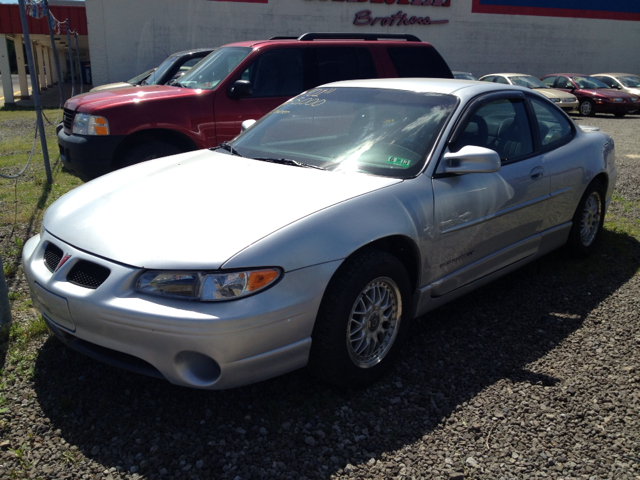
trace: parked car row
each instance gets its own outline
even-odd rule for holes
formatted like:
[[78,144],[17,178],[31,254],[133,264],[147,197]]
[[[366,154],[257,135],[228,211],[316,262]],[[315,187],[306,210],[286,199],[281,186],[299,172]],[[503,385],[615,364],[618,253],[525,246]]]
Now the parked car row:
[[[616,73],[607,73],[595,74],[590,76],[578,74],[559,73],[546,75],[539,79],[529,75],[517,73],[496,73],[483,76],[478,80],[489,82],[523,86],[537,90],[566,111],[571,112],[575,110],[582,116],[591,116],[597,113],[611,113],[618,117],[622,117],[630,113],[640,112],[640,77],[632,74]],[[464,72],[454,72],[457,78],[472,79],[472,74]]]

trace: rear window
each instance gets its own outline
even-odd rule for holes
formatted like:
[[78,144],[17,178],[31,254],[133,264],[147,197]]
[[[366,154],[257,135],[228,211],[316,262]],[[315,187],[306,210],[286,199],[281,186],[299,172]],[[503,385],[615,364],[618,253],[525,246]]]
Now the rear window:
[[435,48],[431,47],[388,47],[388,53],[397,73],[398,77],[422,77],[445,78],[453,78],[451,70]]

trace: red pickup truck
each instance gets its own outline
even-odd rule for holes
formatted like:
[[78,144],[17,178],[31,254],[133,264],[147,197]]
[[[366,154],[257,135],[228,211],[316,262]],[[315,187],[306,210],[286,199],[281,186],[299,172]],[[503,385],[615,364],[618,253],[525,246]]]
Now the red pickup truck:
[[226,45],[214,51],[173,84],[125,88],[85,94],[70,98],[65,104],[63,122],[57,130],[61,159],[65,167],[87,181],[116,169],[151,159],[197,149],[213,147],[236,136],[244,120],[259,118],[295,95],[322,84],[340,80],[371,78],[412,77],[453,78],[450,68],[434,47],[412,35],[400,34],[344,34],[308,33],[298,37],[276,37],[269,40],[239,42]]

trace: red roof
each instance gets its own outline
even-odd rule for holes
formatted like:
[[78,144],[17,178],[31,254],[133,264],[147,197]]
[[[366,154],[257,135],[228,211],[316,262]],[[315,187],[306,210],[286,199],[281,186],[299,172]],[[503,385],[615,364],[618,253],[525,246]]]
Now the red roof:
[[[79,35],[88,35],[86,12],[85,6],[58,6],[50,5],[50,10],[54,18],[61,22],[69,18],[69,27],[71,31],[76,30]],[[22,26],[20,17],[19,6],[11,4],[0,4],[0,34],[22,34]],[[27,21],[30,34],[50,34],[45,17],[37,19],[27,15]]]

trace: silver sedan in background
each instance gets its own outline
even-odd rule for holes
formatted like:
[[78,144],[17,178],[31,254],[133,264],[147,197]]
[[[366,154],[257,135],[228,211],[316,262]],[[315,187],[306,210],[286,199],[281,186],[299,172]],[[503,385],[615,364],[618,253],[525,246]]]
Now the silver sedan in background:
[[381,79],[333,83],[305,92],[280,106],[229,142],[214,148],[149,161],[99,178],[72,191],[54,203],[45,214],[42,231],[24,245],[23,267],[35,302],[52,331],[67,345],[104,362],[194,388],[222,389],[253,383],[306,366],[318,378],[344,388],[366,386],[389,370],[402,347],[412,320],[563,245],[578,255],[588,255],[597,240],[617,178],[612,137],[592,129],[580,129],[562,110],[532,89],[498,84],[435,79]]

